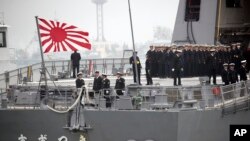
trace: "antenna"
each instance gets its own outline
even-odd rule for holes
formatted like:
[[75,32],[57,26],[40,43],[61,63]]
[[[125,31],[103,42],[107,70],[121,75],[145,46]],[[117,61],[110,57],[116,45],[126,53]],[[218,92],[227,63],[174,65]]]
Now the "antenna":
[[106,0],[92,0],[92,2],[96,4],[96,8],[97,20],[97,39],[95,40],[100,41],[105,41],[104,34],[103,18],[103,5],[108,1]]

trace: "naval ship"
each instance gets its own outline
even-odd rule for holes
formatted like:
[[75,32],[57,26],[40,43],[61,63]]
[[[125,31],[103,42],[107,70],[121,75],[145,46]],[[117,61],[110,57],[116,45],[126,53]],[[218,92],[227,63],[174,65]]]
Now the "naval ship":
[[[221,85],[209,85],[207,77],[183,78],[183,86],[172,86],[172,79],[165,79],[153,78],[154,85],[134,85],[130,71],[129,58],[124,57],[122,58],[112,58],[81,60],[81,69],[86,76],[84,88],[75,89],[75,79],[70,79],[71,69],[69,60],[47,61],[45,63],[49,80],[45,86],[45,76],[41,70],[41,63],[35,64],[9,71],[0,74],[0,97],[1,101],[0,118],[0,141],[30,141],[28,140],[51,141],[212,141],[229,141],[230,135],[229,129],[231,125],[250,125],[250,81],[243,81],[238,83],[225,86]],[[172,42],[178,44],[194,43],[205,44],[228,44],[232,42],[240,42],[249,47],[250,21],[249,13],[250,5],[249,1],[243,0],[180,0],[173,36]],[[106,109],[106,101],[103,97],[103,91],[91,98],[87,95],[92,92],[93,77],[90,77],[96,69],[104,73],[108,74],[111,81],[110,96],[113,99],[110,107]],[[126,83],[126,87],[124,96],[117,97],[114,87],[116,77],[114,76],[117,71],[123,72]],[[83,95],[83,101],[79,96],[76,100],[71,96],[77,93]],[[6,33],[7,27],[1,28],[1,33]],[[142,75],[142,84],[145,84],[145,77]],[[2,40],[5,40],[5,34],[2,34]]]

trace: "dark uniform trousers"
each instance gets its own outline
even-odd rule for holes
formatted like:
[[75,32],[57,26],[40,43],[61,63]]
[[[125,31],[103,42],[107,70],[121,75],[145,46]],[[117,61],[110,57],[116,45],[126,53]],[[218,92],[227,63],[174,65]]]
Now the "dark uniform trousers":
[[224,69],[223,70],[221,73],[222,81],[223,81],[225,85],[229,85],[229,71]]
[[123,91],[125,88],[125,79],[123,78],[119,78],[115,80],[117,81],[116,82],[115,87],[117,95],[123,95],[122,89]]
[[79,63],[81,59],[81,55],[78,53],[76,52],[71,54],[71,58],[73,69],[73,77],[76,78],[76,72],[75,72],[76,70],[78,74],[79,72],[79,64],[81,63]]
[[229,80],[231,84],[238,82],[238,76],[236,71],[234,70],[230,70],[229,73]]
[[151,67],[149,59],[147,59],[145,65],[146,65],[145,68],[146,73],[147,85],[152,85],[153,84],[152,80],[151,71]]
[[245,67],[241,66],[239,70],[240,80],[241,81],[246,81],[247,79],[247,71]]
[[[93,84],[93,89],[95,94],[100,94],[100,91],[102,87],[102,79],[100,76],[96,78],[95,76]],[[93,98],[94,96],[94,95],[92,92],[92,95],[89,96]]]
[[208,67],[208,71],[209,83],[211,82],[211,77],[213,77],[213,84],[216,84],[216,63],[215,56],[209,55],[206,59],[206,63]]
[[141,84],[140,79],[141,69],[141,65],[140,60],[138,56],[136,56],[136,62],[134,62],[134,60],[133,56],[131,57],[130,58],[130,64],[132,64],[133,72],[133,76],[135,84],[136,82],[136,66],[134,65],[137,65],[138,75],[138,80],[139,82],[137,83]]
[[181,84],[181,72],[183,71],[181,71],[183,67],[183,63],[181,57],[176,56],[173,60],[174,60],[173,63],[173,70],[174,68],[173,72],[174,82],[174,86],[176,86],[177,85],[177,81],[176,81],[178,78],[178,85],[182,85]]
[[174,74],[173,78],[174,76],[174,84],[176,87],[177,83],[177,78],[178,80],[178,85],[181,85],[181,71],[179,70],[174,70],[173,76]]
[[110,80],[108,79],[103,79],[102,82],[103,96],[105,100],[106,98],[106,105],[107,109],[109,107],[111,107],[111,102],[110,89],[109,91],[110,87]]

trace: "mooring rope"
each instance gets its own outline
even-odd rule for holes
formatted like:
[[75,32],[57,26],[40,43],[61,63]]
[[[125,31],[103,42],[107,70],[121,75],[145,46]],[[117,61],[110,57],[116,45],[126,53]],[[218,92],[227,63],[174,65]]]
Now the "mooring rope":
[[[89,102],[88,89],[86,87],[82,87],[81,89],[80,87],[80,93],[79,91],[78,96],[76,100],[67,110],[63,111],[57,110],[52,107],[48,105],[46,105],[48,109],[52,110],[54,112],[59,113],[63,113],[61,114],[66,113],[73,109],[78,103],[80,101],[83,90],[85,90],[85,92],[82,98],[84,102],[89,103],[87,102]],[[85,99],[86,97],[86,101]],[[82,103],[84,104],[86,103]]]

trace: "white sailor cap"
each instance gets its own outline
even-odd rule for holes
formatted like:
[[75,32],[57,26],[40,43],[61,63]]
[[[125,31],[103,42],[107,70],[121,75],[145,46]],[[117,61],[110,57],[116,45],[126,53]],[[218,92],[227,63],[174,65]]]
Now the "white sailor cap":
[[80,71],[77,75],[77,76],[82,75],[84,74],[81,72]]
[[215,52],[215,49],[213,48],[209,51],[214,52]]
[[223,66],[228,66],[228,63],[224,63]]
[[247,63],[247,61],[246,60],[242,60],[241,63]]
[[231,63],[228,65],[232,66],[235,66],[235,63]]
[[122,73],[120,72],[115,73],[118,75],[122,75]]
[[179,49],[175,51],[178,53],[182,53],[182,50]]

